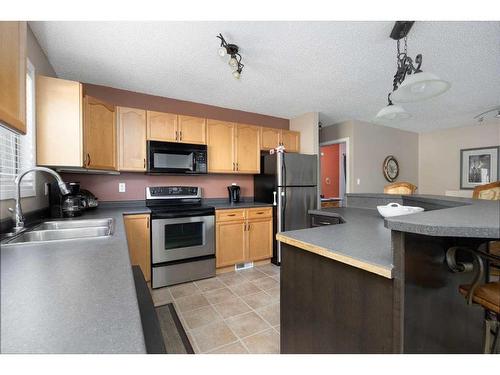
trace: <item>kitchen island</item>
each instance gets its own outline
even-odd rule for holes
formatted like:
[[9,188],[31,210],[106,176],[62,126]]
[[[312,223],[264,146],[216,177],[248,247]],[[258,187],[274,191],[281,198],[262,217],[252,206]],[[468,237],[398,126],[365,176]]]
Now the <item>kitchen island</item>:
[[[458,285],[470,283],[474,272],[452,273],[445,261],[446,249],[458,245],[474,249],[491,240],[500,238],[500,202],[433,196],[403,196],[379,194],[348,194],[347,207],[309,211],[314,215],[339,217],[344,223],[281,233],[276,236],[282,242],[281,287],[281,352],[287,353],[481,353],[484,315],[479,306],[469,306],[458,292]],[[386,204],[393,201],[407,205],[425,207],[425,212],[383,220],[375,209],[377,204]]]

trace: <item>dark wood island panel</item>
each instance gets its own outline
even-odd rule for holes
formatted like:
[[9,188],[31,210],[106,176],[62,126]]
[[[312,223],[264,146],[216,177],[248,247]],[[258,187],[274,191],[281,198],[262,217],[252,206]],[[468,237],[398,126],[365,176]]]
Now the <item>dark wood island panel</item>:
[[394,280],[380,276],[292,246],[282,242],[281,283],[281,354],[302,353],[400,353],[400,329],[399,300],[394,300],[398,294],[394,294]]

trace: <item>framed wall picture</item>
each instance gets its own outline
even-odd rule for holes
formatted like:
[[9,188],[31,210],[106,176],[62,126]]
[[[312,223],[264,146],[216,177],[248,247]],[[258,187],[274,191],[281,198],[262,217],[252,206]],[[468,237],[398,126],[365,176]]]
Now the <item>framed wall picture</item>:
[[477,186],[497,181],[500,174],[500,167],[499,160],[500,146],[490,146],[492,147],[487,147],[467,149],[462,149],[460,152],[461,161],[460,182],[460,189],[472,189]]

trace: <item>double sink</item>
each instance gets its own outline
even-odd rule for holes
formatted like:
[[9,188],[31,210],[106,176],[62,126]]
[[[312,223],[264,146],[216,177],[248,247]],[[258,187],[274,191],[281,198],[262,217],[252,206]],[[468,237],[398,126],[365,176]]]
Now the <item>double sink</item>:
[[20,233],[10,238],[3,241],[1,245],[44,242],[97,237],[112,236],[114,229],[114,220],[111,218],[106,218],[102,219],[65,220],[55,221],[49,221],[43,222],[28,230]]

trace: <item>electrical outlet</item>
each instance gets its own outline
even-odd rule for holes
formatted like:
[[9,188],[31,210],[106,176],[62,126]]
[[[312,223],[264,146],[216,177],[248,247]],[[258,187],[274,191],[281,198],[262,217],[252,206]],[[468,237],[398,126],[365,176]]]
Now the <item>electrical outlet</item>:
[[357,182],[356,180],[358,186],[359,184],[360,186],[360,178],[357,178]]
[[119,183],[119,192],[121,193],[126,192],[126,184],[124,182],[120,182],[122,183]]

